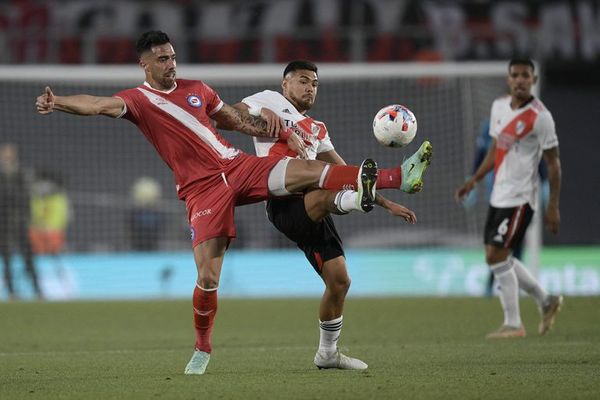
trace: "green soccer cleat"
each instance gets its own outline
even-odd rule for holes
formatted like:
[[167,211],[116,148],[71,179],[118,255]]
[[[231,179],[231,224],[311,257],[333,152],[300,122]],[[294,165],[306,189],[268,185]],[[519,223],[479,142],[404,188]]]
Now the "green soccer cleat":
[[428,141],[424,141],[418,150],[409,158],[403,162],[401,167],[402,175],[402,182],[400,188],[404,192],[412,194],[421,191],[423,186],[423,182],[422,178],[425,171],[431,162],[432,154],[432,144]]
[[195,350],[190,360],[185,369],[184,373],[187,375],[200,375],[204,374],[210,359],[210,354],[199,350]]
[[358,208],[364,212],[368,212],[372,210],[374,206],[376,193],[376,186],[378,173],[377,164],[374,160],[367,158],[361,164],[357,180],[357,194]]

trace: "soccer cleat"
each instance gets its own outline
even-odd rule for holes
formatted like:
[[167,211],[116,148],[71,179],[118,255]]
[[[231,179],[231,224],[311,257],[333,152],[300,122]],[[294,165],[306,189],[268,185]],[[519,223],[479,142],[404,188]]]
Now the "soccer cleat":
[[185,369],[184,373],[187,375],[200,375],[204,374],[210,359],[210,354],[199,350],[195,350],[192,356]]
[[506,325],[502,325],[500,328],[486,335],[486,339],[503,339],[522,338],[526,336],[526,332],[524,326],[522,325],[519,327],[514,327]]
[[374,206],[376,193],[376,185],[378,173],[377,168],[377,164],[374,160],[367,158],[361,164],[359,171],[357,182],[357,194],[358,208],[364,212],[368,212],[372,210]]
[[549,295],[547,304],[542,307],[542,319],[538,327],[538,331],[539,335],[544,335],[552,328],[556,316],[561,309],[563,302],[563,296]]
[[418,150],[413,155],[403,162],[401,167],[402,175],[402,182],[400,188],[403,191],[407,193],[415,193],[421,191],[423,186],[423,182],[422,178],[425,171],[431,162],[432,154],[432,144],[428,141],[424,141]]
[[349,357],[343,354],[337,349],[334,353],[328,356],[320,352],[317,352],[314,359],[314,364],[320,369],[336,369],[359,370],[363,370],[368,368],[368,365],[362,361],[358,359]]

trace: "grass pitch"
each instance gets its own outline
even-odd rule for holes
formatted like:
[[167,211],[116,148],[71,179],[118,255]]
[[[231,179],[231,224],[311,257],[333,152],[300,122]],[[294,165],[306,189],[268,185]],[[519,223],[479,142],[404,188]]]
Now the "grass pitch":
[[536,336],[538,316],[532,299],[522,300],[522,314],[528,333],[525,339],[491,342],[483,338],[487,332],[498,327],[502,319],[498,299],[424,299],[418,298],[348,299],[340,347],[349,354],[362,359],[370,365],[368,371],[317,370],[311,362],[318,343],[318,300],[221,300],[214,333],[212,358],[205,376],[183,376],[183,370],[192,352],[194,339],[190,301],[134,301],[128,302],[0,303],[0,399],[150,399],[446,399],[461,398],[496,399],[597,399],[600,395],[600,297],[590,298],[567,298],[554,330],[544,337]]

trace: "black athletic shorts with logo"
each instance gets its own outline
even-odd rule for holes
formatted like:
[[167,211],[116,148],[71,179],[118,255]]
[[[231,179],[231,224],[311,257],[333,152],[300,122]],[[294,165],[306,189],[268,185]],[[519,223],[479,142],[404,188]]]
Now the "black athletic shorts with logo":
[[310,219],[305,209],[303,197],[290,197],[286,198],[269,199],[267,202],[267,210],[268,218],[278,230],[284,234],[291,240],[304,252],[306,257],[319,275],[322,273],[322,267],[324,262],[344,255],[341,239],[335,227],[331,216],[327,216],[321,221],[317,223]]
[[517,207],[507,208],[498,208],[491,206],[489,207],[484,234],[484,240],[485,244],[503,248],[509,248],[513,249],[521,244],[533,215],[533,211],[529,204],[525,204]]

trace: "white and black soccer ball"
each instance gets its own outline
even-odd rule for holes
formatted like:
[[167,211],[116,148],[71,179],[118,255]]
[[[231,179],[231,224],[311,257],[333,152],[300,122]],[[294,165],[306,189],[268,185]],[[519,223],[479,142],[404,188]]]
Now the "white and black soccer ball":
[[415,137],[417,130],[417,120],[413,113],[406,107],[402,105],[394,104],[384,107],[376,113],[373,123],[373,132],[378,142],[385,146],[396,148],[402,147],[408,145]]

